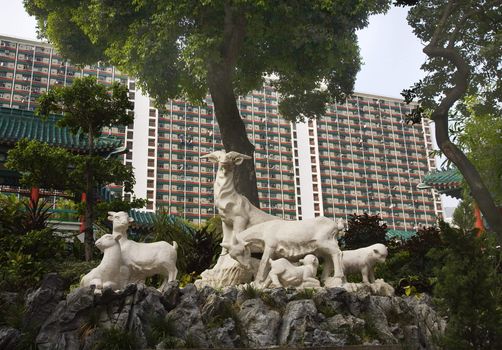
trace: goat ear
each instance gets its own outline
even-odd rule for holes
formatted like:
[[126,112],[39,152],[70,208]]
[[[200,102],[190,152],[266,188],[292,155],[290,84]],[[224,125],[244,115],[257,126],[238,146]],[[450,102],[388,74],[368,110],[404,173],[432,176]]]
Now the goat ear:
[[233,160],[232,161],[235,165],[239,165],[242,164],[243,161],[247,159],[252,159],[252,157],[247,155],[241,154],[237,152],[233,151],[232,151],[227,154],[228,159],[229,158]]
[[219,157],[222,153],[224,151],[216,151],[199,157],[201,158],[205,158],[209,160],[210,162],[214,163],[218,163],[219,161]]

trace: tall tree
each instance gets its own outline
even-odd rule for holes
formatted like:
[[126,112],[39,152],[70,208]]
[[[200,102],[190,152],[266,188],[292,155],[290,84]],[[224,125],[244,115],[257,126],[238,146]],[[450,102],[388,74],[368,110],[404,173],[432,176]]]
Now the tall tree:
[[36,113],[42,117],[47,116],[51,113],[62,113],[62,117],[58,122],[59,126],[68,128],[75,133],[82,129],[87,135],[88,141],[88,155],[82,170],[85,176],[86,207],[84,225],[85,258],[89,261],[92,257],[93,231],[93,216],[95,176],[103,172],[94,173],[94,169],[103,166],[101,158],[94,155],[94,140],[105,126],[130,124],[133,120],[133,116],[129,115],[127,109],[133,109],[133,103],[128,100],[128,92],[127,87],[115,82],[109,88],[97,82],[94,77],[86,77],[74,80],[71,86],[53,88],[39,98],[39,104]]
[[[21,173],[20,183],[28,187],[36,187],[55,190],[69,191],[75,194],[80,194],[88,190],[98,188],[111,183],[122,183],[126,192],[131,192],[135,181],[132,167],[124,165],[117,159],[104,159],[100,156],[88,157],[90,156],[72,154],[66,149],[52,146],[42,142],[34,140],[22,139],[9,151],[6,166]],[[92,228],[93,218],[96,211],[93,204],[89,206],[86,201],[86,217],[92,220],[88,225]],[[85,240],[86,254],[85,258],[89,261],[92,250],[92,230],[91,236]],[[134,200],[132,205],[144,206],[144,202],[140,200]],[[93,210],[90,216],[87,210]],[[89,178],[89,169],[91,174]]]
[[[41,34],[49,39],[63,55],[75,62],[88,63],[106,60],[139,79],[140,85],[161,104],[169,98],[186,97],[193,101],[201,101],[209,91],[213,101],[224,147],[228,151],[235,151],[254,157],[254,147],[248,139],[236,102],[236,94],[243,94],[262,85],[266,74],[275,76],[274,84],[282,97],[279,107],[282,115],[291,119],[311,118],[323,114],[326,102],[352,92],[356,73],[361,66],[355,31],[366,26],[370,14],[384,12],[388,6],[388,0],[303,0],[281,1],[232,0],[196,1],[181,0],[77,1],[23,0],[27,11],[37,17]],[[254,160],[245,160],[237,171],[235,181],[237,190],[258,206]]]
[[403,93],[408,102],[417,96],[421,106],[412,113],[411,118],[412,122],[419,122],[423,116],[428,116],[434,121],[436,138],[439,148],[448,159],[456,165],[470,187],[472,195],[492,230],[497,232],[498,240],[502,243],[502,218],[488,189],[474,166],[464,153],[450,138],[449,121],[454,109],[458,113],[464,113],[469,119],[469,112],[462,97],[467,94],[477,96],[478,100],[473,109],[479,112],[501,115],[502,107],[502,70],[500,64],[502,53],[502,0],[397,0],[396,5],[412,5],[408,15],[408,21],[417,36],[425,45],[423,52],[429,57],[422,67],[428,74],[425,78]]

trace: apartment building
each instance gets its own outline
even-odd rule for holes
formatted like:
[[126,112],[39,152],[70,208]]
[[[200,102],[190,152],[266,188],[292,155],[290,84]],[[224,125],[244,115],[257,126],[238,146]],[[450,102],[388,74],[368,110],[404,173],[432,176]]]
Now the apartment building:
[[[434,224],[436,216],[442,211],[439,199],[430,189],[417,189],[418,185],[428,171],[435,169],[434,159],[428,154],[432,148],[430,127],[427,123],[413,126],[404,123],[404,115],[411,110],[401,99],[355,93],[351,98],[328,106],[326,115],[319,119],[305,123],[288,123],[278,113],[279,96],[272,86],[266,85],[238,99],[238,105],[250,139],[256,147],[255,161],[261,209],[285,219],[301,219],[323,215],[329,217],[345,217],[354,213],[378,213],[391,229],[397,231],[413,231],[416,227]],[[212,185],[216,167],[199,156],[222,148],[221,138],[214,113],[214,107],[209,96],[202,105],[193,105],[185,101],[171,100],[162,109],[155,108],[152,100],[137,88],[135,81],[113,67],[101,65],[78,67],[62,59],[49,44],[0,36],[0,107],[34,110],[36,97],[52,86],[70,84],[75,77],[92,75],[105,84],[117,81],[128,84],[131,98],[134,102],[135,122],[129,126],[103,130],[103,134],[121,137],[130,151],[124,158],[125,163],[134,166],[136,179],[135,196],[149,199],[148,211],[161,210],[201,223],[215,214]]]
[[[130,145],[133,151],[126,159],[135,169],[137,183],[135,194],[149,200],[148,209],[162,209],[171,214],[181,215],[192,221],[201,222],[213,216],[215,212],[213,197],[213,184],[216,167],[201,156],[223,148],[220,134],[214,113],[214,107],[209,97],[202,106],[195,106],[181,100],[172,100],[162,109],[153,108],[153,102],[139,91],[135,91],[135,118],[134,127],[129,129],[127,137],[133,140]],[[293,219],[297,218],[296,205],[296,196],[293,171],[293,153],[291,139],[291,124],[278,116],[278,95],[269,85],[260,90],[238,99],[239,108],[251,141],[256,147],[255,162],[259,196],[262,209],[285,219]],[[135,88],[135,84],[130,84],[130,88]]]
[[421,226],[428,226],[434,224],[438,214],[442,212],[440,198],[431,191],[418,188],[426,173],[436,168],[434,158],[429,155],[432,145],[430,125],[427,121],[419,125],[405,124],[405,117],[413,106],[406,105],[402,100],[392,98],[356,93],[350,99],[328,106],[326,115],[317,120],[295,125],[293,129],[293,143],[295,151],[299,156],[294,162],[298,164],[295,173],[303,188],[308,187],[310,191],[303,191],[298,201],[299,218],[323,215],[329,217],[346,217],[350,214],[367,212],[373,214],[379,214],[391,229],[397,231],[412,231]]

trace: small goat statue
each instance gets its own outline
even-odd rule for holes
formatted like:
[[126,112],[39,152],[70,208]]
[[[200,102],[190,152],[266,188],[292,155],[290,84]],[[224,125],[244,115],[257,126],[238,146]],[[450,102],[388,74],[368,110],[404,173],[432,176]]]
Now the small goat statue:
[[345,274],[361,272],[363,283],[375,283],[374,268],[378,262],[382,263],[385,262],[388,252],[385,245],[378,243],[370,246],[361,248],[354,250],[343,250],[342,255],[343,269]]
[[299,266],[292,264],[289,260],[282,258],[275,260],[269,260],[271,268],[267,278],[263,284],[263,288],[272,287],[286,287],[311,288],[320,287],[320,282],[316,279],[316,275],[319,264],[319,261],[315,255],[309,254],[299,261],[303,265]]
[[129,275],[129,270],[123,263],[120,245],[114,237],[110,234],[105,234],[95,242],[97,248],[104,253],[104,255],[99,265],[93,269],[81,279],[80,286],[83,287],[94,286],[96,294],[101,293],[102,290],[106,288],[111,288],[115,290],[124,288],[127,282]]
[[120,244],[123,262],[130,270],[130,282],[143,282],[148,277],[159,274],[165,278],[159,290],[163,291],[168,282],[175,280],[178,272],[176,265],[177,259],[177,244],[173,240],[173,246],[165,241],[161,241],[150,243],[140,243],[128,239],[127,232],[130,223],[134,221],[126,212],[108,212],[108,219],[113,222],[113,236]]

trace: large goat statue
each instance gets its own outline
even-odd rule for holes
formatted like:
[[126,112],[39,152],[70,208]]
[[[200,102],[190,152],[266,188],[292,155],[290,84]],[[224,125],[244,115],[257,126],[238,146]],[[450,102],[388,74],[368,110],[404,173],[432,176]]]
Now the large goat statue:
[[[218,164],[218,168],[214,184],[214,197],[215,205],[222,220],[223,238],[223,246],[228,245],[232,243],[236,234],[254,225],[264,222],[278,219],[277,217],[267,214],[256,207],[244,196],[236,191],[234,180],[235,168],[251,157],[234,151],[228,152],[220,150],[200,157]],[[202,279],[196,281],[196,286],[200,287],[205,286],[209,286],[216,288],[250,282],[253,274],[244,268],[228,255],[228,251],[224,248],[215,266],[211,269],[204,271],[201,275]]]
[[206,158],[211,162],[219,164],[214,185],[214,195],[215,205],[222,220],[223,232],[223,239],[222,243],[229,244],[233,241],[235,234],[241,232],[247,228],[266,221],[277,220],[278,218],[268,214],[255,207],[246,197],[236,191],[234,183],[234,173],[235,167],[241,164],[245,159],[250,159],[252,157],[232,151],[228,153],[222,150],[219,150],[200,157]]
[[161,241],[150,243],[140,243],[128,239],[127,232],[130,223],[134,221],[126,212],[108,212],[108,219],[113,222],[113,237],[117,239],[120,245],[123,263],[130,269],[130,282],[143,282],[148,277],[158,274],[164,277],[163,283],[158,290],[164,290],[168,282],[175,280],[178,271],[176,266],[177,258],[177,244],[173,240],[173,246],[165,241]]
[[222,243],[232,257],[245,267],[251,270],[251,252],[256,251],[264,251],[255,278],[255,283],[260,284],[264,282],[266,276],[269,259],[282,257],[291,260],[297,260],[308,254],[312,254],[323,257],[325,261],[325,271],[322,279],[327,279],[334,269],[334,278],[340,285],[344,280],[342,265],[342,255],[337,242],[337,238],[341,231],[340,227],[344,223],[340,221],[336,222],[323,216],[318,218],[299,221],[274,220],[255,225],[235,235],[234,240],[231,244]]

